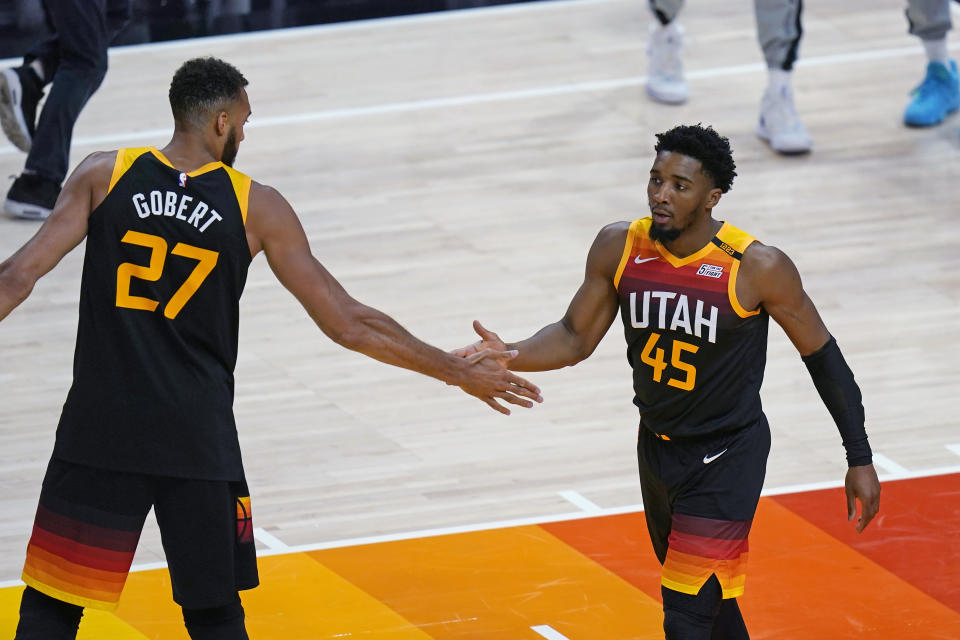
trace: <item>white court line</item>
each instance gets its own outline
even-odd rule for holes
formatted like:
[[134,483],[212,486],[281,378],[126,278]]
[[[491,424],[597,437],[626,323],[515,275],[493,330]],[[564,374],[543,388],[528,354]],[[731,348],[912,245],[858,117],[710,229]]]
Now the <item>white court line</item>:
[[531,629],[543,637],[549,640],[569,640],[567,637],[558,632],[548,625],[539,625],[531,627]]
[[262,528],[258,528],[254,527],[253,532],[254,538],[267,546],[270,550],[289,551],[290,547],[282,541]]
[[[258,557],[263,557],[288,553],[296,553],[432,537],[462,533],[469,533],[515,527],[535,525],[605,516],[639,512],[643,511],[642,503],[617,507],[600,509],[598,513],[575,512],[472,524],[338,540],[304,545],[290,546],[285,550],[269,549],[258,551]],[[825,489],[843,487],[844,479],[792,485],[762,490],[761,496],[780,495]],[[880,481],[888,481],[919,478],[960,473],[960,464],[923,470],[884,474],[880,476]],[[133,566],[130,571],[143,571],[167,567],[163,561]],[[24,584],[18,580],[0,582],[0,587],[19,586]],[[875,462],[878,454],[874,454]]]
[[[601,92],[644,85],[647,76],[632,76],[612,79],[535,87],[524,89],[395,102],[364,106],[306,112],[253,119],[247,129],[311,122],[315,122],[456,107],[592,92]],[[808,58],[798,61],[798,66],[820,66],[870,61],[921,54],[921,47],[912,46],[864,51]],[[163,141],[171,135],[172,127],[74,138],[72,147],[92,146],[98,148],[140,140]],[[688,80],[763,72],[766,67],[761,62],[691,71],[687,74]],[[13,145],[0,146],[0,155],[20,153]],[[956,43],[951,49],[960,49],[960,43]]]
[[558,495],[587,513],[591,513],[595,514],[603,511],[602,508],[578,492],[573,490],[558,491]]
[[872,455],[874,466],[879,467],[884,471],[891,474],[904,474],[909,473],[909,470],[904,467],[883,454],[874,452]]
[[944,446],[948,449],[948,450],[957,455],[960,456],[960,444],[948,444]]

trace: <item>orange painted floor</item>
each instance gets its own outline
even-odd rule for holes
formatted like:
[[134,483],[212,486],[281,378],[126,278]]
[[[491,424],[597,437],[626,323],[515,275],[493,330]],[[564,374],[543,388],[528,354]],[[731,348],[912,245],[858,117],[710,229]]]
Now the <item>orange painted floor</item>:
[[[543,640],[534,627],[568,640],[660,639],[659,569],[647,538],[643,513],[618,515],[265,557],[260,559],[261,588],[243,594],[251,639],[260,640],[381,639],[458,640],[493,638]],[[752,533],[747,588],[741,603],[753,639],[960,639],[960,474],[883,483],[882,513],[862,536],[846,520],[842,488],[762,498]],[[100,640],[187,639],[164,570],[131,573],[118,610],[113,615],[94,611],[85,615],[79,638]],[[0,589],[0,637],[12,638],[21,588]]]

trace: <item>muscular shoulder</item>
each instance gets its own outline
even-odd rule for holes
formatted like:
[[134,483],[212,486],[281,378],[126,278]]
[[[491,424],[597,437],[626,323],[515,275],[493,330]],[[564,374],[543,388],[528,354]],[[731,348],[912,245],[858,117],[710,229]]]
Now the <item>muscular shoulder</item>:
[[608,224],[601,229],[597,236],[596,242],[619,244],[621,249],[626,240],[626,237],[632,222],[626,221],[619,221]]
[[800,278],[796,267],[790,258],[778,248],[755,241],[743,253],[739,276],[746,288],[745,298],[754,299],[759,303],[766,302],[800,286]]
[[282,195],[278,190],[271,186],[260,183],[252,179],[251,181],[249,200],[249,205],[251,214],[256,208],[261,214],[268,213],[280,202],[286,202]]
[[273,187],[259,183],[255,181],[251,181],[246,229],[249,243],[255,256],[271,238],[282,238],[291,233],[302,235],[302,229],[295,213],[290,205],[281,193]]
[[89,199],[89,208],[92,212],[105,198],[110,184],[118,152],[116,150],[94,152],[81,161],[62,189],[80,199]]
[[741,274],[758,277],[764,277],[774,275],[784,270],[795,269],[791,260],[785,253],[776,247],[756,241],[749,245],[743,253],[743,257],[741,261]]
[[87,180],[92,180],[96,184],[102,182],[104,187],[108,185],[115,166],[118,150],[111,151],[100,151],[92,153],[82,160],[74,172],[77,176]]
[[631,222],[621,221],[606,225],[598,233],[590,250],[587,261],[587,270],[596,274],[613,277],[620,262]]

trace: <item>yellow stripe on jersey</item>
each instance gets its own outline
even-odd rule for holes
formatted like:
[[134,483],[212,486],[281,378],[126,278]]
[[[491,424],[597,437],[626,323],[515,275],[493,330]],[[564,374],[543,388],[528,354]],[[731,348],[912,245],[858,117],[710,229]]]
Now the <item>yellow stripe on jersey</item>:
[[225,165],[224,166],[233,184],[237,199],[241,212],[243,222],[245,225],[248,213],[249,195],[252,181],[250,177]]
[[174,165],[157,149],[154,147],[150,147],[149,149],[153,155],[157,158],[164,164],[170,167],[175,169]]
[[[657,249],[668,263],[675,267],[682,267],[695,262],[704,258],[716,249],[716,245],[711,242],[706,244],[703,248],[692,254],[685,257],[678,257],[671,253],[661,242],[656,242]],[[723,223],[723,225],[716,235],[719,237],[727,226],[727,223]]]
[[151,147],[142,147],[138,148],[134,148],[118,149],[116,157],[115,164],[107,192],[108,194],[113,188],[122,176],[130,167],[136,159],[145,153],[155,150]]
[[638,220],[631,223],[629,227],[623,251],[613,282],[615,289],[618,289],[620,280],[630,257],[639,228],[641,220]]
[[[206,164],[186,174],[190,178],[221,168],[225,169],[232,183],[241,213],[244,225],[247,217],[250,187],[252,182],[251,178],[219,161],[214,161]],[[114,169],[108,189],[108,194],[122,176],[130,167],[137,158],[145,153],[149,152],[166,165],[175,169],[174,165],[155,146],[123,149],[118,150]]]
[[[741,254],[753,243],[757,241],[753,236],[729,224],[725,224],[717,234],[718,239]],[[731,272],[728,282],[728,295],[732,308],[739,316],[744,318],[760,314],[761,308],[752,311],[746,310],[740,303],[736,294],[736,284],[741,260],[735,259],[731,267]]]

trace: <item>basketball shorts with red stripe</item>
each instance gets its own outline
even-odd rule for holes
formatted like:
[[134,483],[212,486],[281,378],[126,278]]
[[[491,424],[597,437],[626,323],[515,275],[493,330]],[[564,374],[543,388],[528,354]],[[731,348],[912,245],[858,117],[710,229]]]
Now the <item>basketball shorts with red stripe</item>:
[[735,431],[701,437],[663,439],[641,425],[638,441],[638,460],[644,510],[649,534],[658,558],[663,566],[661,579],[662,587],[695,596],[711,575],[717,574],[724,599],[743,595],[748,554],[748,536],[760,497],[770,446],[770,429],[763,414],[757,422]]
[[53,458],[47,469],[22,577],[26,584],[52,597],[80,606],[110,610],[117,607],[150,506],[154,508],[172,581],[173,599],[184,608],[197,609],[221,606],[235,601],[237,591],[257,587],[258,579],[249,495],[245,482],[213,481],[154,476],[94,468]]

